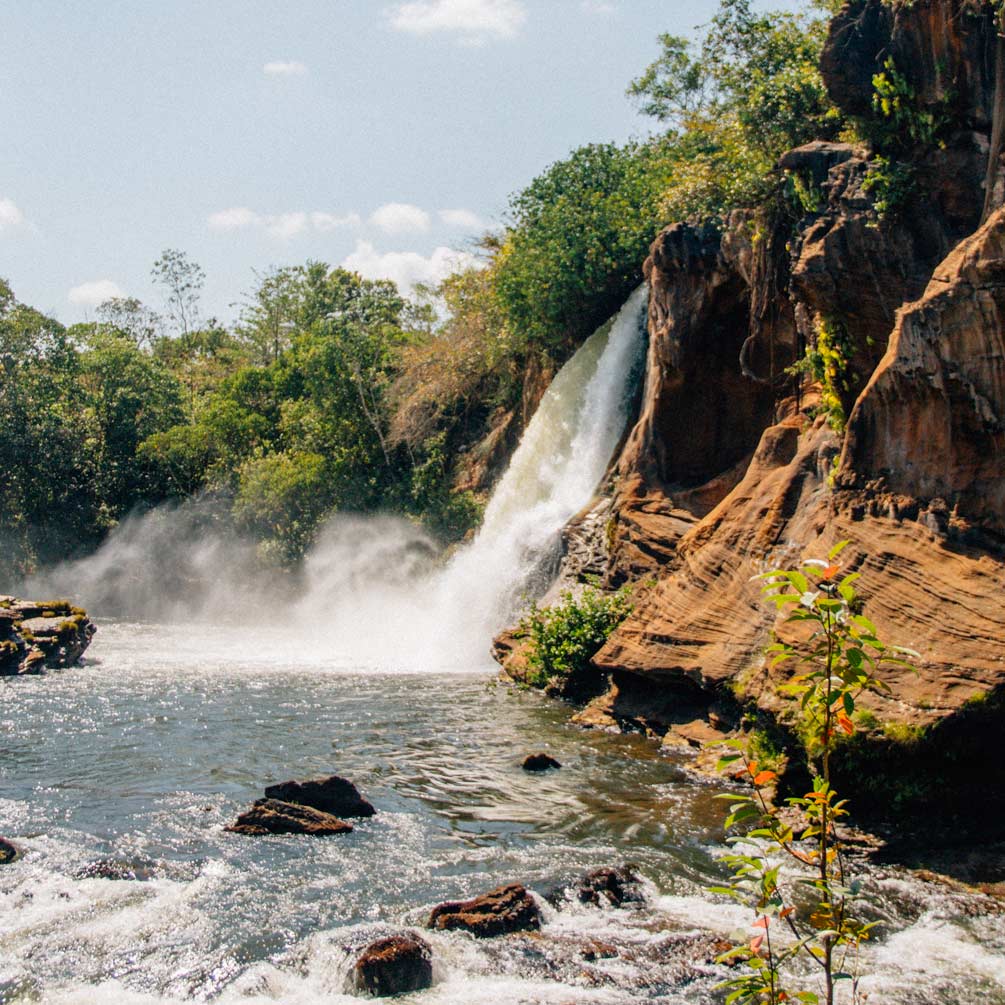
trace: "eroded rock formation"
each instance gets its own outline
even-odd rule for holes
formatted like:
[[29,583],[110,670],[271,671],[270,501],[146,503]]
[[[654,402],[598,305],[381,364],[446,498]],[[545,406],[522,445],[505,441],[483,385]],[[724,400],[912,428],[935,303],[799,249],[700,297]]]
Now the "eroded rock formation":
[[[912,4],[851,0],[833,22],[822,65],[831,97],[849,114],[865,117],[873,112],[874,75],[894,68],[910,82],[914,112],[938,115],[942,142],[900,151],[911,169],[912,189],[900,211],[883,216],[869,180],[876,156],[866,147],[816,142],[786,154],[779,166],[813,199],[780,198],[756,213],[735,212],[721,230],[676,224],[658,236],[645,269],[651,285],[649,367],[640,417],[618,460],[601,564],[609,584],[653,576],[658,580],[593,661],[611,686],[576,717],[581,724],[640,728],[683,748],[707,748],[738,727],[744,709],[785,730],[786,708],[761,654],[777,622],[751,578],[850,540],[843,561],[861,573],[867,611],[885,637],[921,651],[917,671],[888,674],[892,691],[864,699],[873,721],[847,750],[843,770],[879,779],[856,803],[884,814],[926,810],[938,796],[942,818],[960,824],[979,788],[1005,791],[1005,769],[993,752],[1005,703],[1005,609],[1000,598],[1005,575],[1005,226],[1000,174],[991,149],[998,41],[990,4],[962,0],[918,0]],[[786,371],[828,328],[845,341],[844,372],[828,398],[810,378]],[[899,773],[913,778],[913,794],[883,786]],[[869,771],[869,757],[883,757],[884,772]]]
[[538,931],[541,926],[541,914],[536,902],[522,885],[512,883],[467,901],[444,903],[432,909],[427,926],[435,930],[459,930],[466,931],[478,938],[489,938],[520,931]]

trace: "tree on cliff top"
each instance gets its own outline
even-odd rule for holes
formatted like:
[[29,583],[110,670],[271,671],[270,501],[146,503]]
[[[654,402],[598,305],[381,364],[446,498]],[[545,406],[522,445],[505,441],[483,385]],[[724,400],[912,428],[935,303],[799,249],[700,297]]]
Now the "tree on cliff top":
[[628,94],[637,100],[641,111],[668,126],[675,145],[675,169],[663,199],[663,211],[669,219],[716,216],[729,209],[758,203],[766,194],[765,183],[782,152],[814,139],[832,139],[842,130],[842,119],[828,96],[818,66],[828,21],[823,15],[776,12],[754,13],[749,0],[721,0],[719,9],[697,42],[667,34],[660,36],[661,54],[628,88]]

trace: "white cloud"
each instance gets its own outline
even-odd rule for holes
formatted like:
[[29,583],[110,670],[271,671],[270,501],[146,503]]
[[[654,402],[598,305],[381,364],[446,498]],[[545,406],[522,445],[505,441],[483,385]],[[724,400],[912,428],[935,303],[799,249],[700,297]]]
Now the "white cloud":
[[263,71],[267,76],[287,77],[292,76],[302,76],[307,74],[308,70],[307,66],[303,63],[298,61],[271,61],[264,64]]
[[326,232],[345,227],[355,228],[362,225],[362,221],[359,215],[355,213],[350,213],[344,216],[339,216],[324,212],[313,212],[310,217],[312,227],[321,232]]
[[310,230],[325,234],[341,227],[359,227],[362,221],[358,214],[352,213],[342,216],[320,211],[313,212],[293,211],[272,215],[259,213],[247,207],[232,207],[209,215],[207,222],[211,229],[219,231],[258,229],[280,240],[288,240]]
[[483,264],[475,255],[441,246],[437,248],[427,257],[415,252],[404,251],[380,253],[371,242],[357,241],[356,249],[342,261],[342,268],[357,272],[365,278],[372,279],[384,278],[393,280],[403,292],[408,292],[418,283],[435,285],[452,273],[464,268],[478,267]]
[[610,0],[582,0],[581,7],[585,13],[603,16],[609,16],[619,13],[619,8],[617,3]]
[[234,207],[211,214],[208,218],[208,223],[211,229],[220,230],[235,230],[258,225],[261,219],[258,214],[246,207]]
[[484,228],[483,222],[476,214],[469,210],[460,208],[440,210],[439,216],[443,223],[449,226],[467,230],[480,230]]
[[284,240],[288,240],[301,233],[308,227],[309,218],[306,212],[289,212],[264,218],[265,230],[272,236]]
[[420,233],[428,230],[431,222],[429,214],[417,206],[401,203],[388,203],[375,211],[370,218],[370,223],[389,234]]
[[79,306],[96,307],[110,299],[124,297],[125,295],[121,288],[113,281],[109,279],[101,279],[82,283],[70,289],[68,293],[68,299],[71,303]]
[[0,198],[0,232],[7,230],[12,230],[24,224],[25,220],[24,215],[17,205],[11,200],[6,198]]
[[528,19],[523,0],[410,0],[410,2],[396,3],[388,12],[391,26],[397,30],[423,36],[439,32],[455,33],[463,44],[481,45],[490,40],[512,38]]

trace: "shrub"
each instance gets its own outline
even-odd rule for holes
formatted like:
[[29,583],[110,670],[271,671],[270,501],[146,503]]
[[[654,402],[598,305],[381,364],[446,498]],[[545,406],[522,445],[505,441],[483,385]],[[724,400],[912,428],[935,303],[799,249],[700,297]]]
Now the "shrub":
[[631,612],[630,587],[624,587],[612,594],[605,594],[593,586],[588,586],[576,597],[571,590],[562,593],[559,604],[541,609],[535,605],[519,626],[521,633],[530,639],[528,662],[533,672],[527,678],[534,686],[544,686],[556,680],[564,680],[587,669],[593,657],[605,643],[615,629]]
[[[744,740],[729,741],[736,751],[720,759],[719,766],[752,783],[754,795],[723,794],[731,805],[725,826],[751,828],[729,839],[735,850],[724,858],[732,873],[729,885],[712,889],[754,909],[758,933],[751,941],[720,958],[743,962],[747,970],[725,984],[728,1005],[779,1005],[784,1002],[835,1003],[835,988],[847,981],[853,1002],[858,1000],[858,950],[875,925],[855,917],[858,884],[849,874],[847,856],[835,825],[848,815],[847,801],[839,797],[831,783],[831,761],[839,736],[853,737],[857,698],[866,690],[889,689],[876,675],[884,664],[906,664],[903,655],[918,655],[880,642],[874,624],[857,612],[859,600],[853,585],[860,574],[841,575],[836,560],[844,544],[832,549],[827,561],[806,560],[798,570],[770,572],[764,576],[766,598],[781,610],[790,610],[786,623],[796,623],[806,641],[795,645],[778,640],[767,648],[772,667],[794,661],[800,669],[780,691],[798,700],[802,721],[797,728],[806,748],[813,783],[810,793],[786,800],[802,822],[795,824],[770,803],[767,790],[778,777],[759,763]],[[824,996],[791,984],[786,965],[805,955],[817,965]],[[795,889],[809,889],[811,906],[800,906]],[[794,864],[794,875],[784,874],[779,859]]]

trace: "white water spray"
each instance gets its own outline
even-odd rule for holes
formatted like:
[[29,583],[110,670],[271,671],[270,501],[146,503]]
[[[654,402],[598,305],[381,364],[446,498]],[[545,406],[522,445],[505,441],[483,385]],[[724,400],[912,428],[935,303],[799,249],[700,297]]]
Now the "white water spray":
[[[93,557],[59,567],[22,588],[28,593],[72,595],[100,619],[102,612],[148,622],[201,621],[215,626],[201,646],[223,639],[235,656],[266,663],[298,653],[304,661],[356,670],[468,670],[487,663],[490,638],[515,618],[526,599],[543,593],[553,575],[563,526],[590,501],[626,428],[644,354],[646,286],[635,291],[618,315],[592,335],[554,378],[489,503],[479,535],[443,565],[436,564],[434,544],[416,526],[392,517],[336,516],[323,531],[305,563],[302,586],[293,597],[283,596],[287,585],[253,572],[253,547],[207,528],[207,518],[192,506],[159,511],[123,523]],[[218,632],[222,622],[239,628],[240,632]]]

